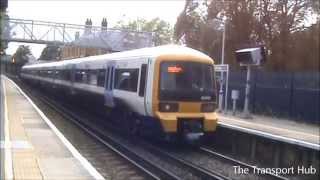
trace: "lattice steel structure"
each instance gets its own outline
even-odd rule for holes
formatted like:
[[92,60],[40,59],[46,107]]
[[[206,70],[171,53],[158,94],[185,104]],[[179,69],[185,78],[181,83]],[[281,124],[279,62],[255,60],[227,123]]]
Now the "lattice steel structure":
[[[106,32],[122,32],[128,34],[137,33],[138,35],[145,34],[149,34],[152,38],[153,34],[149,32],[136,32],[119,29],[107,28],[102,26],[82,25],[64,23],[60,23],[44,21],[29,20],[23,19],[8,18],[4,18],[1,26],[5,28],[1,36],[1,41],[14,42],[36,43],[39,44],[55,44],[60,45],[74,43],[82,37],[88,35],[98,37],[102,34]],[[120,43],[123,40],[119,39],[116,40]],[[109,44],[116,43],[114,42],[107,42]],[[125,41],[127,39],[122,39]],[[103,41],[104,39],[100,40]]]

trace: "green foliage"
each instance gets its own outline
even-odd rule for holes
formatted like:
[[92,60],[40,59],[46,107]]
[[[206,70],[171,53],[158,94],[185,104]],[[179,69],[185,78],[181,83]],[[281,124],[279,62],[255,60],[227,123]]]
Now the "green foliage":
[[41,60],[51,61],[55,61],[61,59],[61,48],[59,46],[53,45],[47,45],[43,50],[39,58]]
[[169,23],[165,21],[158,18],[155,18],[149,21],[144,19],[140,19],[134,20],[127,22],[122,21],[118,21],[116,26],[114,27],[124,29],[135,31],[141,31],[152,32],[156,33],[154,35],[155,45],[160,45],[167,44],[172,42],[173,31]]
[[[235,60],[234,53],[236,49],[244,48],[261,44],[266,45],[268,50],[268,59],[267,63],[264,67],[270,70],[283,71],[290,70],[316,70],[319,66],[319,52],[315,51],[313,47],[319,47],[319,41],[314,40],[320,36],[314,34],[316,31],[319,35],[319,20],[316,26],[306,27],[304,26],[310,15],[316,15],[319,19],[319,1],[311,0],[291,0],[283,1],[261,0],[252,1],[248,0],[223,1],[217,0],[207,1],[210,3],[199,4],[197,0],[186,0],[185,8],[179,16],[175,25],[174,34],[177,41],[183,40],[188,46],[204,51],[212,57],[217,60],[221,59],[222,34],[224,25],[222,20],[225,15],[226,19],[225,24],[226,29],[225,58],[227,63],[231,65],[231,68],[240,68]],[[199,9],[206,7],[207,13],[200,13]],[[305,47],[311,47],[307,51]]]
[[29,47],[30,46],[20,45],[14,54],[13,57],[15,64],[22,66],[23,65],[28,62],[29,59],[28,56],[32,55]]
[[7,12],[0,12],[0,29],[1,41],[0,48],[1,46],[0,51],[2,52],[8,47],[8,43],[7,41],[3,41],[3,38],[1,37],[8,37],[10,34],[9,26],[8,21],[4,20],[9,18],[9,16],[5,13]]

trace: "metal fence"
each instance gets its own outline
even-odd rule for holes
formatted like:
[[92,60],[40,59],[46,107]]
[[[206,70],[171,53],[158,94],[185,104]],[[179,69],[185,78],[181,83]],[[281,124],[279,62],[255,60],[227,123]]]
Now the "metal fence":
[[[250,109],[253,113],[270,115],[278,117],[287,117],[298,120],[309,121],[320,123],[319,108],[320,110],[320,72],[297,72],[293,73],[287,72],[267,72],[258,70],[254,70],[252,74],[250,94]],[[237,103],[238,109],[242,109],[244,104],[245,87],[246,75],[246,71],[239,72],[230,72],[229,83],[229,89],[230,87],[228,103],[230,106],[227,108],[231,108],[231,89],[236,89],[240,91],[240,98]]]

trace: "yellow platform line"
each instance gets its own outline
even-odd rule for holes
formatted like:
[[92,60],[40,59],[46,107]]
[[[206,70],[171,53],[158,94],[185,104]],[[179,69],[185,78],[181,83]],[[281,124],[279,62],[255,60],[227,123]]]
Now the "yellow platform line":
[[92,174],[93,179],[102,180],[104,180],[103,176],[96,170],[88,160],[81,155],[78,151],[64,136],[46,116],[36,105],[24,92],[15,82],[10,79],[6,77],[4,78],[9,81],[20,93],[32,106],[40,116],[57,136],[66,147],[71,153],[80,163],[88,172],[91,176]]

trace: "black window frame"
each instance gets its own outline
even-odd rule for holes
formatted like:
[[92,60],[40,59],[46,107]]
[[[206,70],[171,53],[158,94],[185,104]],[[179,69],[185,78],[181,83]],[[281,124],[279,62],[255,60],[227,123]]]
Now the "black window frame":
[[140,76],[139,80],[140,78],[139,91],[139,95],[140,97],[144,97],[145,93],[146,86],[147,76],[148,68],[147,64],[142,64],[141,67],[140,72]]
[[[122,68],[118,68],[114,70],[114,89],[122,90],[124,91],[137,92],[138,88],[139,72],[139,68],[134,68],[126,69]],[[129,78],[123,78],[120,76],[124,73],[128,73],[130,74]]]
[[109,89],[109,79],[110,67],[108,67],[107,70],[106,74],[105,87],[108,91]]
[[100,87],[104,87],[105,82],[106,70],[107,69],[98,69],[97,72],[98,70],[97,79],[97,86]]

